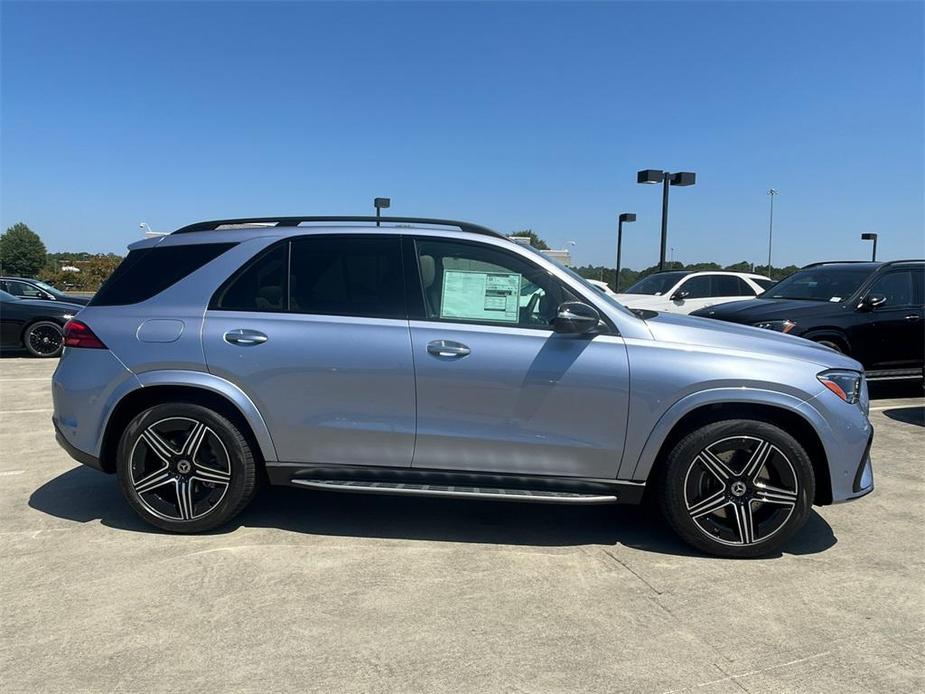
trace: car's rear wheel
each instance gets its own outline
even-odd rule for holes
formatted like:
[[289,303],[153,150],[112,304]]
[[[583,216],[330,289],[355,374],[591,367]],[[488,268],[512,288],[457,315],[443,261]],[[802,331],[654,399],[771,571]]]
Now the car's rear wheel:
[[23,342],[25,347],[34,357],[58,357],[63,349],[63,331],[59,325],[50,321],[38,321],[28,326],[23,335]]
[[673,528],[686,542],[703,551],[720,556],[746,558],[774,554],[803,526],[810,512],[815,490],[813,469],[806,452],[794,438],[778,427],[766,422],[751,420],[727,420],[709,424],[685,436],[669,454],[661,479],[661,497],[663,512]]
[[248,442],[236,426],[220,414],[199,405],[177,403],[159,405],[141,412],[129,424],[120,441],[117,460],[117,471],[122,491],[129,503],[145,521],[164,530],[187,533],[202,532],[222,525],[238,514],[252,499],[257,486],[256,464]]

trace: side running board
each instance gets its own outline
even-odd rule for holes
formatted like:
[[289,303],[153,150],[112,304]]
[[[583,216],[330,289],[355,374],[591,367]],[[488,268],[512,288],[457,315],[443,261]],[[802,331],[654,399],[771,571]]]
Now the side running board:
[[419,496],[531,502],[537,503],[580,504],[610,504],[619,502],[617,494],[601,494],[535,489],[515,489],[488,487],[459,486],[435,484],[422,484],[399,482],[313,479],[297,479],[289,481],[294,485],[319,490],[343,492]]

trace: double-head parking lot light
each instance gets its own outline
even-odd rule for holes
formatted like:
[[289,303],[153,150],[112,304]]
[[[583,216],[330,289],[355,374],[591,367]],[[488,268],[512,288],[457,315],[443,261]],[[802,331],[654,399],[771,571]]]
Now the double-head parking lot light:
[[861,240],[868,240],[872,241],[872,261],[876,261],[877,243],[878,233],[861,233]]
[[667,245],[668,194],[669,185],[682,186],[695,185],[697,175],[693,172],[671,172],[659,170],[648,169],[637,171],[637,183],[652,184],[663,183],[661,231],[659,270],[664,270]]

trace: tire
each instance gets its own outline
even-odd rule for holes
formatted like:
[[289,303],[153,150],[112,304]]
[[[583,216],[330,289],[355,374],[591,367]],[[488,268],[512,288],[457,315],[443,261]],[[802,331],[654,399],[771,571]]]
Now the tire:
[[221,526],[241,512],[254,497],[257,487],[257,466],[249,444],[238,428],[223,416],[207,408],[195,404],[175,403],[158,405],[144,411],[131,420],[120,439],[116,467],[122,494],[143,520],[163,530],[179,533],[199,533]]
[[840,344],[834,341],[826,339],[819,339],[817,340],[812,340],[816,343],[827,347],[837,352],[842,354],[846,354],[845,348]]
[[814,473],[807,453],[793,437],[775,425],[762,421],[741,419],[713,422],[687,435],[670,452],[660,478],[660,497],[663,514],[677,534],[690,545],[707,553],[723,557],[750,558],[775,554],[806,523],[815,493]]
[[64,340],[62,328],[56,323],[49,321],[37,321],[27,327],[23,334],[23,343],[28,352],[33,356],[43,358],[59,357],[63,348]]

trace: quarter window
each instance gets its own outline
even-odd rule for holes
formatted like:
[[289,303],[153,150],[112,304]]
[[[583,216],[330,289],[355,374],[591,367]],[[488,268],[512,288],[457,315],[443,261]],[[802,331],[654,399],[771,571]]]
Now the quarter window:
[[548,329],[560,303],[579,300],[565,286],[545,270],[514,254],[487,245],[427,239],[415,243],[426,317],[431,320],[493,324]]

